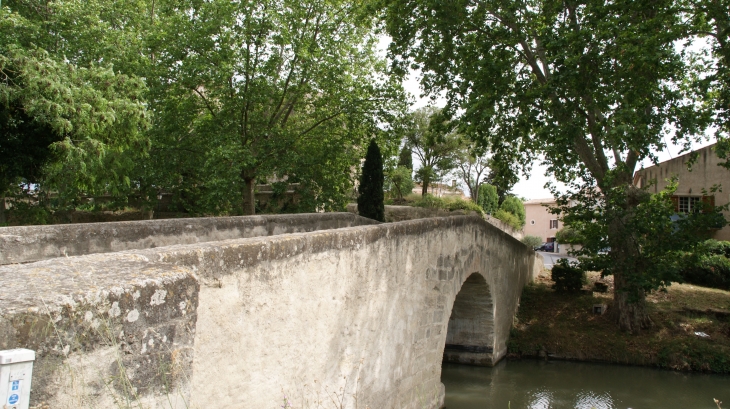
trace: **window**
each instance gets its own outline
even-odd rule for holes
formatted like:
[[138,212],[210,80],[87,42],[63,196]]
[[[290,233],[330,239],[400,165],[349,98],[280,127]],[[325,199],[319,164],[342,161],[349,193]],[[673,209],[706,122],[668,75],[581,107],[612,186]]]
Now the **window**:
[[702,212],[704,204],[705,205],[714,207],[714,196],[672,196],[675,212],[684,214]]
[[550,223],[550,229],[558,229],[558,220],[556,219],[554,219],[549,221]]
[[699,206],[700,198],[698,197],[689,197],[685,196],[683,197],[679,197],[678,209],[679,213],[693,213],[698,211],[702,206]]

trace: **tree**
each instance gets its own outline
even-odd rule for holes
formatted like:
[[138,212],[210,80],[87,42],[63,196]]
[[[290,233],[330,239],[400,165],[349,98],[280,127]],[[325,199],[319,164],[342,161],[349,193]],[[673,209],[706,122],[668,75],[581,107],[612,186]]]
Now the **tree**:
[[499,199],[496,187],[492,185],[484,183],[480,186],[479,193],[479,199],[478,203],[480,206],[486,213],[491,214],[495,213],[499,208]]
[[388,172],[388,180],[391,185],[391,190],[399,201],[402,201],[404,196],[410,193],[415,185],[412,179],[411,170],[400,166]]
[[557,231],[555,234],[556,242],[563,244],[570,244],[579,245],[584,243],[585,239],[577,230],[570,226],[565,226]]
[[158,69],[151,85],[157,103],[159,132],[155,133],[156,150],[152,155],[178,165],[178,169],[160,169],[164,184],[191,196],[191,201],[205,200],[213,212],[241,211],[245,214],[255,214],[255,188],[257,181],[273,179],[300,183],[300,194],[307,196],[309,203],[338,208],[350,189],[352,176],[349,170],[362,154],[357,148],[374,135],[400,103],[400,86],[388,75],[384,61],[377,57],[375,50],[377,39],[372,31],[373,20],[359,3],[342,0],[275,1],[215,1],[160,2],[160,19],[155,37],[150,46],[155,52]]
[[402,167],[407,169],[411,171],[413,170],[412,151],[407,144],[402,147],[399,156],[398,167]]
[[[586,271],[601,271],[603,276],[609,275],[632,268],[636,269],[632,275],[625,274],[620,278],[628,281],[628,285],[639,287],[645,292],[668,286],[672,282],[681,281],[681,271],[686,252],[696,253],[712,231],[728,223],[710,204],[703,204],[701,211],[685,214],[677,214],[672,199],[677,186],[675,181],[659,194],[651,194],[647,190],[628,187],[620,187],[606,193],[592,189],[584,191],[582,201],[568,203],[565,197],[559,200],[560,207],[552,211],[556,213],[572,208],[569,212],[563,212],[565,225],[573,227],[583,247],[575,253],[581,257],[581,268]],[[625,223],[631,223],[631,229],[620,229],[620,240],[633,250],[626,258],[615,258],[613,246],[617,239],[611,236],[616,233],[615,220]],[[633,293],[624,306],[618,305],[624,300],[616,299],[613,306],[620,308],[640,308],[642,301],[642,293]],[[627,196],[636,203],[630,207],[625,206]],[[622,189],[633,189],[629,195]]]
[[407,145],[411,147],[421,163],[421,167],[416,171],[416,177],[422,184],[422,197],[428,193],[428,186],[433,180],[438,179],[439,175],[447,173],[453,169],[455,165],[454,157],[460,146],[461,140],[458,134],[454,132],[455,124],[447,119],[446,112],[441,109],[433,107],[424,107],[413,112],[406,118],[405,135]]
[[714,107],[717,144],[716,150],[720,157],[727,159],[723,166],[730,169],[730,12],[730,0],[695,0],[690,2],[696,27],[693,33],[707,39],[711,47],[711,58],[707,65],[708,75],[698,77],[696,86],[701,89],[706,89],[709,101]]
[[[597,0],[555,2],[547,0],[525,3],[502,0],[459,0],[454,2],[403,0],[384,0],[387,30],[393,38],[390,49],[398,67],[416,66],[424,72],[422,84],[428,92],[446,91],[451,109],[463,109],[463,121],[473,127],[488,130],[499,129],[497,142],[518,155],[523,167],[541,154],[555,180],[566,182],[582,179],[607,200],[624,210],[611,219],[599,219],[606,224],[614,268],[616,318],[621,329],[634,333],[650,325],[643,300],[647,291],[656,288],[656,283],[638,271],[634,248],[624,240],[634,224],[638,193],[631,185],[635,165],[645,158],[655,158],[652,152],[664,149],[666,139],[686,145],[707,126],[710,116],[702,104],[694,104],[701,96],[692,94],[698,89],[685,86],[695,70],[691,59],[682,57],[691,51],[676,46],[692,28],[681,2],[673,0],[647,1],[623,0],[608,2]],[[487,147],[496,141],[483,138],[479,141]]]
[[149,122],[144,100],[145,86],[139,78],[117,72],[109,65],[96,62],[78,62],[68,47],[64,48],[57,46],[68,42],[62,29],[48,31],[47,26],[59,26],[67,16],[62,5],[48,4],[34,8],[25,3],[11,2],[0,13],[0,121],[3,131],[0,140],[0,198],[20,182],[57,193],[58,206],[75,205],[81,193],[90,194],[112,192],[130,185],[126,172],[134,165],[127,154],[130,150],[138,157],[144,155],[149,146],[144,132]]
[[357,201],[359,215],[368,218],[383,222],[385,221],[384,208],[384,193],[383,189],[384,181],[382,156],[379,148],[375,140],[371,140],[367,152],[363,166],[360,182],[358,189],[359,195]]
[[488,159],[480,152],[476,150],[473,143],[464,142],[455,157],[456,159],[456,173],[468,188],[471,200],[479,205],[479,189],[482,184],[482,178],[489,168]]

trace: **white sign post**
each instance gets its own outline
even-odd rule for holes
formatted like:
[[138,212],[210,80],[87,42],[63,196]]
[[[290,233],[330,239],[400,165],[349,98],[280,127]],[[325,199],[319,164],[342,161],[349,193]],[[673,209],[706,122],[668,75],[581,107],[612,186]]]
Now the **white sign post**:
[[15,349],[0,351],[0,404],[2,409],[28,409],[31,386],[33,363],[35,359],[35,351],[27,349]]

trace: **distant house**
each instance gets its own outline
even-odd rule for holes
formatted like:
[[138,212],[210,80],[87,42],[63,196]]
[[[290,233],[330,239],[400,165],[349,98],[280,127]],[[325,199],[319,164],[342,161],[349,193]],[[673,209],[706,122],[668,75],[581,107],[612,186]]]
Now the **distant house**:
[[540,237],[545,242],[554,242],[557,230],[562,227],[557,215],[551,214],[547,206],[555,206],[556,202],[554,198],[548,198],[546,199],[539,199],[524,201],[524,205],[526,217],[526,223],[523,229],[525,235],[530,235]]
[[[664,189],[667,185],[667,181],[673,176],[678,176],[678,187],[673,198],[676,213],[689,213],[701,208],[702,203],[707,203],[713,205],[724,205],[730,201],[730,171],[717,165],[723,161],[716,155],[713,144],[701,149],[655,165],[638,170],[634,176],[634,185],[638,187],[645,187],[653,183],[649,188],[651,193],[656,193]],[[714,232],[713,237],[718,240],[730,240],[730,225]],[[703,189],[709,192],[713,185],[719,185],[723,190],[715,193],[704,194]],[[691,156],[696,153],[698,156],[690,171],[687,166]],[[730,214],[725,211],[724,215],[727,219]]]

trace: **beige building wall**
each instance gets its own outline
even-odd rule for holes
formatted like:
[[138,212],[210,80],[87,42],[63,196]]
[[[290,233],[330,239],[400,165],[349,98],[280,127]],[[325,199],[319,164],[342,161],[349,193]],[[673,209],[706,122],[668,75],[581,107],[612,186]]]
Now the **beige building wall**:
[[[636,172],[634,178],[634,184],[639,187],[649,186],[651,182],[655,183],[648,190],[654,194],[664,189],[672,176],[678,176],[678,186],[675,196],[682,197],[702,198],[704,188],[709,192],[713,185],[719,185],[722,189],[714,194],[716,206],[724,205],[730,202],[730,171],[718,165],[722,160],[715,154],[714,144],[709,146],[650,167],[641,169]],[[730,240],[730,227],[727,226],[717,231],[712,237],[718,240]],[[697,159],[690,170],[688,166],[691,156],[695,151],[698,155]],[[729,212],[723,212],[726,219],[730,216]]]
[[548,206],[555,206],[556,202],[552,197],[545,199],[541,199],[531,200],[524,202],[526,217],[526,223],[523,230],[525,235],[530,235],[540,237],[544,242],[553,241],[555,234],[562,226],[562,222],[558,221],[558,216],[549,212]]

